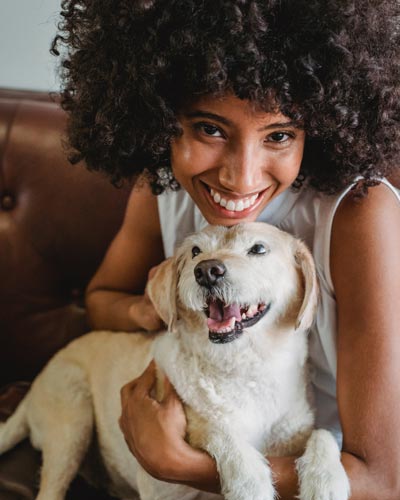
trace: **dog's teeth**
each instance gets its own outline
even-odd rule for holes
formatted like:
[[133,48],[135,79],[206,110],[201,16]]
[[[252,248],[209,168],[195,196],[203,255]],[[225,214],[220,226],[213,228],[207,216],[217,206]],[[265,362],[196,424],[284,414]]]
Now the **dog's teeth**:
[[219,333],[228,333],[232,331],[232,329],[230,328],[224,328],[220,330],[219,329]]
[[248,318],[252,318],[258,311],[258,305],[250,305],[246,313],[246,314]]
[[235,325],[236,319],[237,318],[234,317],[230,318],[230,323],[229,321],[228,329],[231,330],[233,329]]

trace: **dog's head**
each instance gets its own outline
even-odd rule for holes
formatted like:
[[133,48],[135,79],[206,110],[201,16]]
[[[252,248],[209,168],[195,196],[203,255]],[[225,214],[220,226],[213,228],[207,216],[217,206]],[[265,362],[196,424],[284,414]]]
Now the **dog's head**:
[[231,227],[209,226],[203,231],[187,237],[174,256],[159,267],[148,287],[148,292],[160,316],[172,330],[177,319],[198,325],[208,332],[210,340],[215,343],[226,343],[234,340],[257,325],[264,330],[285,325],[289,328],[307,330],[312,324],[317,303],[317,282],[314,264],[310,253],[304,244],[290,235],[264,223],[247,223]]

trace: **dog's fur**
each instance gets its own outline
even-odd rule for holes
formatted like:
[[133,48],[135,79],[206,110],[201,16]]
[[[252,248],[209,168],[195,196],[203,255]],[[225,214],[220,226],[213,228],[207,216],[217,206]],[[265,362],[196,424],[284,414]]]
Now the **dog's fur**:
[[[258,222],[229,228],[211,227],[186,239],[175,256],[160,266],[147,289],[160,316],[169,326],[168,331],[160,335],[95,332],[74,341],[53,358],[34,382],[30,391],[13,415],[0,429],[0,452],[5,452],[29,434],[34,446],[43,451],[43,465],[38,500],[62,500],[87,451],[95,424],[99,448],[115,495],[130,499],[137,488],[143,500],[174,500],[195,498],[198,492],[185,486],[163,483],[152,478],[140,468],[126,446],[118,424],[121,409],[120,388],[143,371],[154,356],[159,369],[168,376],[184,403],[188,422],[187,439],[194,446],[204,449],[215,458],[220,476],[223,496],[229,500],[272,500],[275,495],[272,473],[264,456],[303,455],[297,462],[301,500],[346,500],[349,495],[349,483],[341,463],[338,446],[328,431],[313,430],[313,414],[309,401],[306,363],[307,353],[307,331],[312,323],[317,303],[317,282],[312,257],[303,243],[273,227]],[[216,327],[205,316],[211,302],[218,299],[226,304],[242,304],[242,314],[250,304],[262,304],[256,313],[257,323],[250,327],[238,320],[231,334],[208,332]],[[213,284],[201,284],[196,265],[215,258],[225,266],[226,272]]]

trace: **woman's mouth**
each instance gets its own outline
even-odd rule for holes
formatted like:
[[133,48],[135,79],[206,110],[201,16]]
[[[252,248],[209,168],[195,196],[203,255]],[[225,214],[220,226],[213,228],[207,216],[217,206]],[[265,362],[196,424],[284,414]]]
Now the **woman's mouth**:
[[240,212],[254,205],[259,195],[257,194],[237,200],[230,199],[224,195],[215,190],[211,188],[210,190],[210,194],[214,202],[227,210],[236,212]]
[[264,194],[269,189],[267,188],[255,194],[242,197],[243,198],[230,198],[226,193],[220,192],[204,183],[203,184],[204,186],[211,204],[225,215],[233,218],[246,216],[249,214],[260,204]]

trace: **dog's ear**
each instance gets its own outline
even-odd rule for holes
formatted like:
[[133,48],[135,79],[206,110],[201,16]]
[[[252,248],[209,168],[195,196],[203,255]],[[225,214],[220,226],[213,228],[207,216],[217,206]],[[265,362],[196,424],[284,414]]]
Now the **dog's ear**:
[[318,302],[319,292],[315,265],[311,253],[305,244],[298,240],[296,243],[295,252],[295,258],[296,262],[299,267],[303,277],[304,285],[304,297],[297,318],[295,328],[304,330],[310,328],[313,323]]
[[175,323],[177,319],[177,305],[176,301],[177,297],[177,284],[178,280],[176,258],[169,258],[162,263],[157,267],[154,275],[148,282],[146,290],[158,314],[167,326],[169,331],[173,331],[175,327]]

